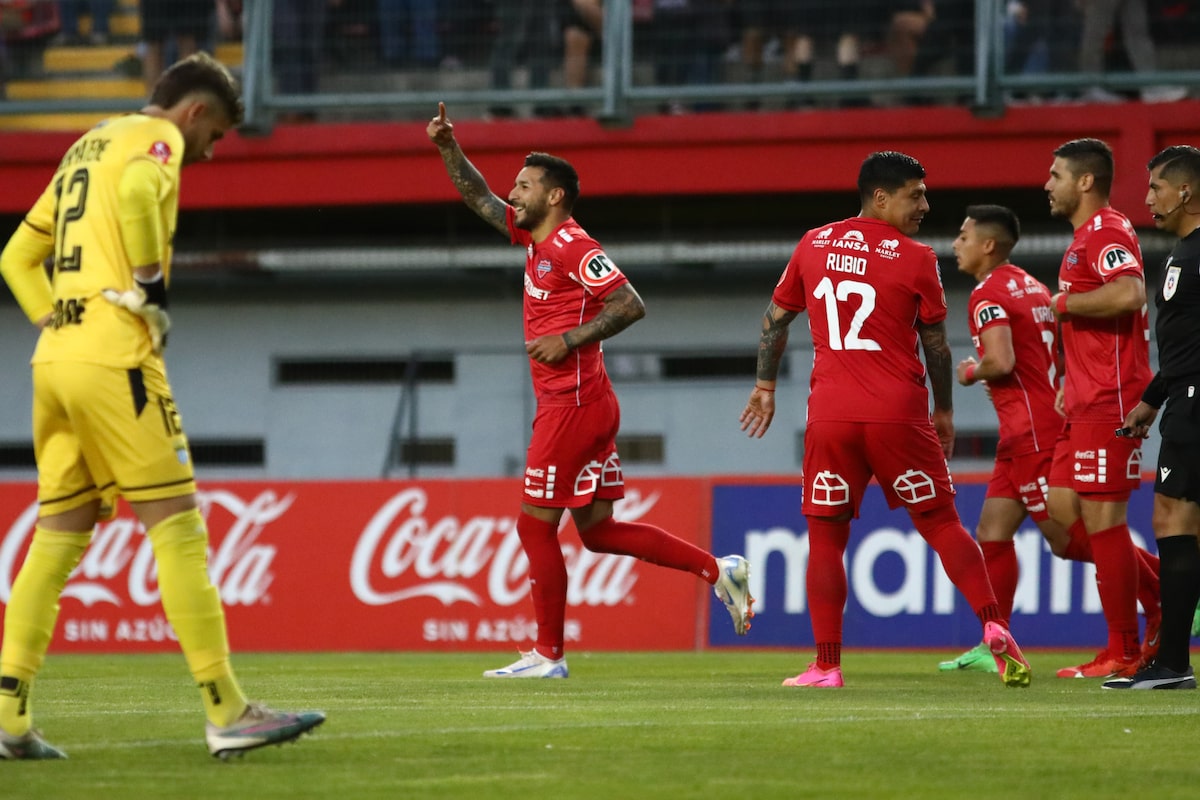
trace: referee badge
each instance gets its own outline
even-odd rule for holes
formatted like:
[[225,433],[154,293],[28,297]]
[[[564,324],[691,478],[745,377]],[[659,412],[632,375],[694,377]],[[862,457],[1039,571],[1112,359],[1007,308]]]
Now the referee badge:
[[1179,279],[1182,269],[1178,266],[1169,266],[1167,270],[1163,291],[1164,300],[1170,300],[1174,295],[1178,287]]

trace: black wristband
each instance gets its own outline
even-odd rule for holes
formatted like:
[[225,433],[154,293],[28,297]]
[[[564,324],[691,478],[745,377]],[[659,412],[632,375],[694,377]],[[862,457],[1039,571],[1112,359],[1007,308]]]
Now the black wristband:
[[145,283],[135,277],[138,286],[142,288],[146,295],[146,302],[155,305],[165,310],[168,306],[164,275],[160,274],[153,282]]
[[1160,409],[1169,396],[1169,384],[1160,371],[1154,375],[1152,379],[1145,389],[1141,398],[1142,402],[1156,409]]

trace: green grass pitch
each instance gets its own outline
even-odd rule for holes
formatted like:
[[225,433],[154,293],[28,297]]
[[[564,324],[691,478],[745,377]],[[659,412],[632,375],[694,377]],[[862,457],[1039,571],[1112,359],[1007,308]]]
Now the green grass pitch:
[[322,708],[329,721],[295,745],[260,749],[226,763],[209,757],[203,745],[203,713],[180,656],[50,656],[34,695],[35,723],[71,757],[61,762],[0,763],[0,798],[74,800],[333,798],[431,798],[575,800],[579,798],[870,798],[1049,798],[1194,798],[1200,795],[1200,691],[1102,691],[1098,681],[1055,679],[1054,668],[1087,660],[1083,652],[1031,652],[1035,680],[1029,690],[1005,689],[994,674],[937,672],[935,663],[956,653],[846,651],[844,690],[788,689],[779,681],[805,667],[809,653],[773,651],[569,654],[568,680],[482,680],[481,670],[499,666],[517,653],[236,654],[235,665],[248,694],[280,708]]

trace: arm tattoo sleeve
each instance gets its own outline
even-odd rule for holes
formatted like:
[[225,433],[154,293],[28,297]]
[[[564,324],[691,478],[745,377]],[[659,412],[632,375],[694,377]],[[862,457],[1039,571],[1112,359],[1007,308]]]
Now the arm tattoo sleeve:
[[491,226],[503,234],[508,235],[506,216],[507,203],[491,191],[482,175],[468,159],[458,145],[440,149],[449,176],[466,204],[470,208]]
[[595,317],[582,325],[564,334],[564,339],[569,348],[573,349],[581,345],[610,338],[645,316],[645,306],[639,295],[629,284],[625,284],[606,297],[603,307]]
[[788,326],[798,316],[797,312],[787,311],[770,302],[764,314],[757,358],[756,379],[773,381],[777,379],[781,361],[788,342]]
[[952,356],[948,342],[945,321],[928,325],[919,325],[919,331],[934,401],[934,407],[939,410],[953,410],[952,394],[953,380],[953,371]]

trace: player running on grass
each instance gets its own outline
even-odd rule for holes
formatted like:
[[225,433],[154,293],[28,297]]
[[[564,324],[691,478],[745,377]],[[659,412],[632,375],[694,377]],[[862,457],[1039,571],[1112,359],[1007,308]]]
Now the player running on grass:
[[[1150,381],[1148,318],[1141,251],[1131,222],[1109,204],[1115,165],[1111,148],[1102,140],[1087,138],[1069,141],[1056,148],[1045,186],[1052,215],[1070,221],[1075,235],[1062,260],[1052,308],[1059,323],[1066,372],[1057,405],[1067,421],[1058,441],[1050,476],[1049,508],[1051,516],[1068,530],[1070,537],[1087,541],[1095,561],[1098,589],[1108,631],[1107,644],[1089,663],[1059,669],[1058,678],[1129,676],[1156,653],[1160,615],[1158,604],[1158,559],[1134,547],[1127,522],[1128,500],[1141,481],[1140,439],[1114,436]],[[1146,649],[1140,645],[1137,612],[1138,592],[1152,586],[1154,599],[1147,608]]]
[[493,193],[457,143],[443,103],[426,129],[465,203],[490,225],[525,250],[524,335],[537,402],[517,530],[529,563],[531,591],[538,627],[536,646],[510,665],[483,673],[488,678],[567,678],[568,670],[563,649],[567,575],[557,533],[564,508],[569,510],[584,546],[595,552],[616,553],[692,573],[709,583],[730,612],[737,634],[744,635],[750,626],[749,564],[740,555],[718,557],[647,523],[619,521],[612,517],[614,501],[624,496],[623,477],[615,444],[619,426],[619,406],[604,366],[600,342],[622,331],[645,315],[643,302],[626,277],[570,214],[579,192],[579,177],[568,161],[540,152],[527,156],[506,201]]
[[[1000,432],[994,467],[976,530],[993,590],[1005,618],[1010,618],[1019,575],[1014,536],[1027,515],[1036,523],[1057,556],[1065,556],[1069,540],[1064,530],[1049,518],[1046,505],[1047,477],[1062,419],[1054,407],[1056,384],[1054,358],[1055,324],[1050,309],[1050,290],[1007,259],[1020,236],[1018,218],[1009,208],[983,205],[969,207],[953,247],[959,269],[977,280],[968,303],[970,331],[981,361],[969,356],[956,367],[956,380],[966,387],[985,381],[999,420]],[[985,642],[938,667],[943,670],[965,669],[995,672],[997,667]]]
[[[999,206],[981,205],[969,207],[954,248],[960,270],[978,280],[968,304],[970,330],[981,360],[966,358],[956,368],[957,381],[966,387],[984,380],[999,420],[1000,434],[995,464],[976,531],[994,591],[1005,615],[1010,617],[1020,569],[1012,539],[1027,515],[1036,523],[1056,557],[1088,562],[1093,560],[1086,536],[1071,537],[1061,525],[1049,518],[1047,507],[1048,477],[1057,439],[1064,421],[1056,409],[1055,326],[1050,309],[1050,290],[1007,259],[1019,238],[1019,222],[1012,210]],[[983,642],[953,660],[940,663],[938,669],[995,671],[994,660]],[[1157,607],[1154,585],[1142,588],[1143,602],[1149,608]]]
[[[992,591],[980,551],[958,518],[947,461],[953,449],[952,366],[945,328],[946,303],[934,250],[913,240],[928,209],[924,167],[910,155],[889,151],[872,153],[863,163],[858,176],[861,215],[812,230],[801,239],[775,289],[762,321],[756,384],[740,417],[742,428],[755,438],[764,435],[774,417],[776,380],[792,320],[807,309],[814,354],[804,438],[804,514],[808,523],[809,558],[806,583],[817,658],[804,672],[783,682],[788,687],[843,687],[841,666],[842,623],[847,594],[844,552],[867,483],[876,476],[891,509],[904,505],[916,529],[939,556],[948,576],[966,597],[983,626],[983,637],[1007,686],[1029,686],[1031,669],[1007,628],[1007,620]],[[923,349],[935,405],[931,419],[925,367],[917,355],[918,341]]]

